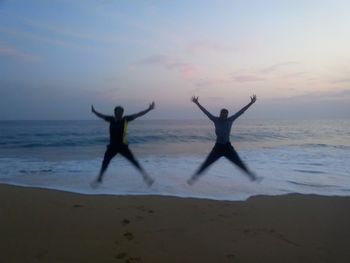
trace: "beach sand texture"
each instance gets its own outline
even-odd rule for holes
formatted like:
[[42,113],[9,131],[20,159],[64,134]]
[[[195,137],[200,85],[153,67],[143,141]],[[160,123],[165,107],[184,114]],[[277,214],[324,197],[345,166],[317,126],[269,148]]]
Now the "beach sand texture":
[[13,262],[123,262],[127,263],[140,262],[270,262],[350,262],[350,197],[334,197],[308,196],[295,194],[271,197],[261,196],[251,198],[244,202],[220,201],[154,196],[103,196],[83,195],[49,190],[0,185],[0,262],[8,263]]

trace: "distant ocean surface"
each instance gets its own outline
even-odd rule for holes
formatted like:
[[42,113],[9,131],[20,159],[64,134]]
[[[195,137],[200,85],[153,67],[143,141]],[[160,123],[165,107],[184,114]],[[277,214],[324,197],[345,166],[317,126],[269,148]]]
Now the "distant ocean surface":
[[108,139],[108,123],[101,120],[83,121],[0,121],[0,183],[47,188],[87,194],[140,195],[163,195],[185,197],[206,198],[220,200],[243,200],[254,195],[276,195],[290,193],[350,196],[350,120],[316,120],[298,121],[246,120],[242,118],[234,122],[231,134],[232,144],[249,168],[264,179],[261,183],[250,182],[244,174],[227,160],[222,158],[211,166],[195,185],[190,186],[185,182],[205,159],[215,142],[215,134],[213,125],[209,120],[179,121],[144,120],[139,119],[129,124],[127,138],[130,148],[148,173],[156,180],[153,186],[149,188],[145,185],[137,171],[123,158],[119,156],[113,159],[105,176],[104,182],[98,189],[92,189],[89,184],[98,174]]

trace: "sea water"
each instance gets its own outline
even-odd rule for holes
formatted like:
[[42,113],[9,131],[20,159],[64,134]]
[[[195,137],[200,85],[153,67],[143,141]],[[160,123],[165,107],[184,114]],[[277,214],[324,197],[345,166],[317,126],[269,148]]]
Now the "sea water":
[[206,198],[220,200],[242,200],[255,195],[275,195],[291,193],[350,196],[350,120],[254,120],[238,119],[233,125],[231,135],[232,144],[242,159],[253,172],[264,178],[260,183],[252,182],[241,170],[223,157],[213,164],[193,186],[189,186],[186,182],[204,160],[215,143],[215,134],[213,124],[208,120],[145,120],[139,119],[129,124],[127,138],[129,146],[143,167],[156,180],[152,187],[147,187],[137,170],[118,154],[112,161],[105,175],[103,184],[94,189],[89,186],[99,172],[104,153],[109,140],[108,133],[108,123],[101,120],[71,121],[0,121],[0,183],[47,188],[87,194],[138,195],[162,195],[183,197]]

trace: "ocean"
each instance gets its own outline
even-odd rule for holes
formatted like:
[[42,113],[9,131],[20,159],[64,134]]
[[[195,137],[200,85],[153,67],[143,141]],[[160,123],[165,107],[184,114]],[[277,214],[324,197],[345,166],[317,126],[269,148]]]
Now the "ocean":
[[113,159],[105,175],[103,184],[94,190],[89,184],[97,177],[108,140],[108,123],[101,120],[69,121],[0,121],[0,183],[53,189],[88,194],[135,195],[159,195],[213,199],[218,200],[245,200],[251,196],[260,195],[277,195],[293,193],[345,196],[350,196],[350,120],[247,120],[242,118],[233,123],[231,140],[234,147],[248,167],[258,175],[264,178],[260,183],[250,181],[246,175],[226,159],[222,158],[212,165],[193,186],[187,185],[186,181],[205,159],[215,142],[214,125],[208,120],[149,120],[139,119],[129,124],[127,140],[130,148],[145,169],[156,181],[151,187],[147,187],[136,169],[122,157],[118,155]]

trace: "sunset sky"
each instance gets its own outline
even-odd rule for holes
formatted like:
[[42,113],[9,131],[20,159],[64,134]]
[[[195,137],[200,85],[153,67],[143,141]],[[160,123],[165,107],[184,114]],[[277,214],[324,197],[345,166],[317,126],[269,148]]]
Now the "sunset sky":
[[350,0],[299,0],[253,1],[247,0],[193,1],[97,0],[93,1],[57,0],[21,0],[0,0],[0,120],[15,119],[90,119],[95,118],[90,112],[91,103],[103,113],[112,113],[114,106],[123,105],[127,113],[143,110],[151,101],[155,100],[157,110],[149,114],[147,118],[162,119],[203,118],[202,114],[190,101],[191,95],[198,95],[201,103],[216,115],[223,106],[233,112],[248,103],[250,94],[256,94],[259,100],[247,113],[247,118],[350,118]]

